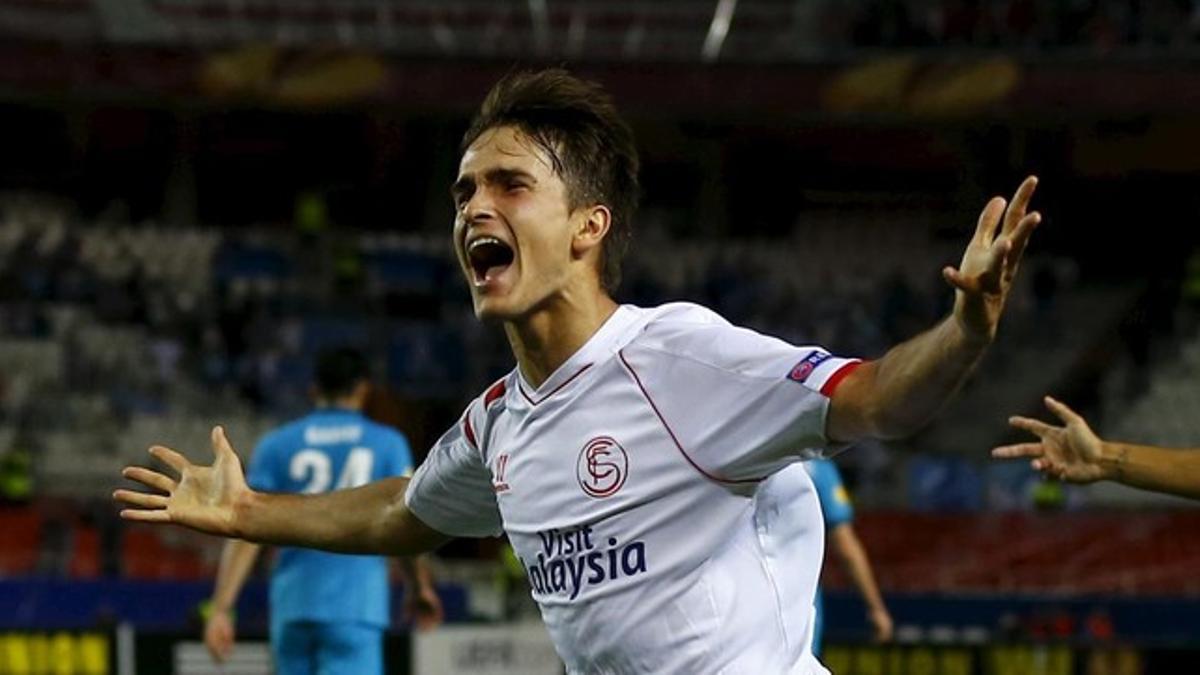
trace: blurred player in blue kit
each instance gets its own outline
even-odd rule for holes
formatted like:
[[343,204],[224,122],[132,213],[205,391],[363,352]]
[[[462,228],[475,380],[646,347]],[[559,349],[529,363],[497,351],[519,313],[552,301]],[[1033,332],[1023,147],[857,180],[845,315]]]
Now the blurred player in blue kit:
[[[270,580],[270,639],[278,674],[367,675],[383,672],[382,639],[389,622],[388,560],[379,556],[351,555],[282,547]],[[264,436],[250,460],[247,480],[256,489],[269,492],[314,494],[358,486],[389,477],[411,475],[414,466],[409,446],[401,432],[366,419],[362,411],[370,392],[366,358],[356,350],[344,348],[325,351],[318,356],[312,393],[316,410]],[[261,545],[231,538],[223,551],[205,629],[205,643],[216,661],[225,661],[232,651],[235,638],[233,609],[241,589],[261,550]],[[407,588],[406,613],[422,628],[432,627],[441,620],[441,608],[428,573],[418,558],[400,558]]]
[[[871,626],[873,639],[878,642],[889,642],[893,635],[893,620],[884,603],[874,576],[868,556],[852,525],[854,514],[852,503],[835,463],[826,459],[815,459],[804,464],[815,486],[824,519],[827,539],[867,607],[867,618]],[[816,615],[813,639],[813,652],[820,655],[824,625],[822,593],[818,591],[816,598]]]

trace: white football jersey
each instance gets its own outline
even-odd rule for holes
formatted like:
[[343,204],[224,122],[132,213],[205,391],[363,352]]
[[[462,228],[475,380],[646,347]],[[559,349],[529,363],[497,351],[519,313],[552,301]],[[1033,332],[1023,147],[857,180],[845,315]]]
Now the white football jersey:
[[823,521],[811,480],[798,462],[826,445],[825,422],[831,391],[856,363],[814,347],[799,347],[732,325],[713,312],[694,304],[674,303],[651,309],[621,306],[590,340],[537,389],[527,384],[516,369],[468,406],[460,423],[441,438],[407,486],[406,504],[425,524],[455,537],[507,534],[525,570],[552,640],[571,673],[804,675],[827,672],[811,654],[813,602],[824,550]]

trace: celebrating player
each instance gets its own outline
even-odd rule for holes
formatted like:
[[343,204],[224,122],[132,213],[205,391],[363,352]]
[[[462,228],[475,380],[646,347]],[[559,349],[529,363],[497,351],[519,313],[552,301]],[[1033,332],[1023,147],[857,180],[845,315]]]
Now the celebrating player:
[[[382,638],[389,621],[387,564],[384,558],[289,548],[281,550],[271,578],[271,643],[276,670],[282,675],[317,673],[366,675],[383,673]],[[413,469],[409,445],[401,433],[366,419],[361,413],[369,393],[367,361],[360,352],[345,348],[323,351],[317,358],[313,391],[318,410],[265,436],[252,456],[246,482],[255,490],[311,494],[358,486],[387,477],[409,475]],[[260,552],[260,544],[231,538],[225,545],[205,628],[205,642],[216,661],[225,661],[234,647],[233,609],[241,589]],[[440,622],[441,605],[418,558],[401,558],[406,580],[406,609],[423,628]]]
[[1018,415],[1009,419],[1011,424],[1038,437],[1038,441],[999,447],[992,451],[993,456],[999,458],[1031,458],[1031,467],[1049,477],[1076,483],[1088,483],[1105,480],[1153,491],[1200,499],[1200,449],[1171,449],[1107,441],[1097,436],[1083,417],[1061,402],[1047,396],[1044,403],[1062,422],[1064,426],[1056,426]]
[[507,534],[527,574],[554,644],[571,673],[826,673],[811,652],[813,599],[822,556],[822,524],[817,498],[800,460],[819,454],[821,448],[869,436],[896,437],[910,434],[932,417],[961,385],[992,341],[1027,241],[1041,217],[1026,211],[1037,181],[1027,178],[1009,206],[1001,197],[988,202],[959,266],[942,272],[957,294],[951,316],[872,363],[837,357],[818,347],[799,347],[730,324],[706,308],[681,302],[648,309],[617,304],[612,298],[636,206],[638,159],[631,132],[601,88],[557,69],[509,76],[493,87],[464,138],[459,173],[452,190],[456,216],[452,239],[478,318],[503,325],[517,368],[469,404],[461,419],[439,440],[410,482],[400,477],[321,495],[271,495],[250,489],[221,427],[213,429],[214,464],[204,467],[165,447],[150,448],[178,477],[132,466],[124,474],[156,492],[116,491],[127,519],[180,525],[254,541],[358,552],[411,554],[429,550],[452,538]]

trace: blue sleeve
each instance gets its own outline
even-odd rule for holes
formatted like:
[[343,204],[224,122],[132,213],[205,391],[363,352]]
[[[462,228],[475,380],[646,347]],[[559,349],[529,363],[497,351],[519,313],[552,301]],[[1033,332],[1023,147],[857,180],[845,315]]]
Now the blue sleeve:
[[824,517],[827,529],[833,529],[839,525],[851,522],[853,518],[853,509],[848,492],[843,483],[839,472],[834,463],[828,460],[814,460],[812,475]]
[[248,486],[255,490],[271,492],[281,492],[280,480],[275,473],[274,449],[275,445],[272,441],[272,436],[268,435],[262,439],[253,452],[250,461],[246,477]]

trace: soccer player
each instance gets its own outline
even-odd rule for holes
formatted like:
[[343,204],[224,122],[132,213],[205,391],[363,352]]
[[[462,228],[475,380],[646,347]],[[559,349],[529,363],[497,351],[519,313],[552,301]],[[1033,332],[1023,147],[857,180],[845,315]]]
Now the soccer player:
[[1200,499],[1200,449],[1168,449],[1159,447],[1107,441],[1097,436],[1083,417],[1061,402],[1047,396],[1043,402],[1062,422],[1064,426],[1056,426],[1034,419],[1018,416],[1011,417],[1009,423],[1038,437],[1038,441],[994,448],[992,455],[998,458],[1031,458],[1031,466],[1045,476],[1075,483],[1090,483],[1102,480],[1112,481],[1143,489],[1196,499]]
[[[825,530],[834,550],[867,607],[867,619],[871,625],[873,638],[877,642],[887,642],[892,639],[894,624],[880,593],[866,551],[853,526],[854,511],[847,491],[835,463],[827,459],[814,459],[804,463],[815,487],[824,519]],[[821,651],[823,631],[823,597],[818,589],[813,634],[813,652],[819,656]]]
[[452,538],[507,534],[526,573],[555,647],[571,673],[826,673],[811,652],[813,600],[823,551],[823,528],[815,491],[799,461],[858,438],[907,436],[931,418],[963,383],[993,339],[1025,246],[1040,217],[1026,211],[1037,181],[1030,177],[1009,205],[999,197],[988,202],[959,266],[942,272],[957,293],[952,314],[931,329],[870,362],[837,357],[822,348],[796,346],[730,324],[707,308],[681,302],[650,308],[619,305],[612,298],[636,206],[638,159],[631,132],[601,88],[558,69],[507,76],[492,89],[464,137],[458,176],[451,189],[456,221],[451,236],[478,318],[502,325],[517,366],[468,405],[460,420],[441,437],[411,480],[396,478],[322,495],[270,495],[249,488],[222,428],[213,428],[214,464],[196,465],[166,446],[149,450],[176,475],[130,466],[123,474],[155,491],[116,490],[125,519],[179,525],[246,540],[338,550],[409,555],[432,549]]
[[[285,547],[280,553],[270,581],[271,646],[277,672],[282,675],[323,674],[370,675],[383,673],[382,638],[389,621],[388,561],[378,556],[351,555]],[[324,351],[318,355],[312,392],[317,410],[265,436],[253,453],[246,484],[261,491],[315,494],[363,485],[371,481],[412,474],[412,459],[407,441],[399,431],[373,422],[361,414],[370,390],[366,358],[356,350],[343,348]],[[241,589],[260,552],[260,544],[230,538],[224,547],[204,633],[205,643],[218,663],[229,657],[234,643],[234,607]],[[442,609],[427,572],[416,558],[401,558],[406,580],[406,608],[422,628],[439,622]]]

